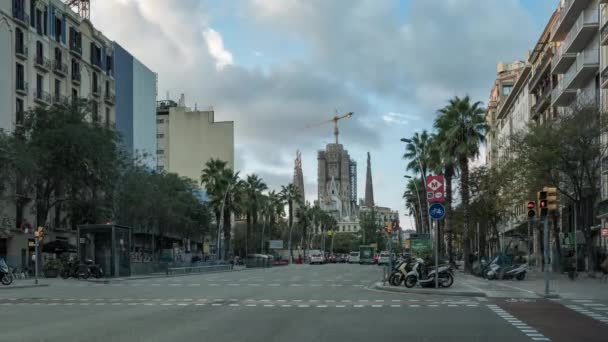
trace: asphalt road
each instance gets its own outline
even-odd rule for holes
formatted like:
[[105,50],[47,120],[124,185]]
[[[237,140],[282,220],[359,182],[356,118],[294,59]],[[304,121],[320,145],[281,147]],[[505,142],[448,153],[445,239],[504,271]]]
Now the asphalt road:
[[[125,281],[120,283],[100,284],[71,280],[54,282],[51,287],[7,290],[0,291],[0,341],[289,341],[341,341],[356,342],[409,340],[416,341],[569,341],[563,336],[576,336],[576,329],[586,330],[585,341],[608,337],[608,312],[604,303],[586,302],[570,302],[564,303],[541,300],[495,299],[388,293],[368,289],[383,274],[378,266],[338,265],[304,265],[170,278]],[[571,335],[562,335],[571,330]]]

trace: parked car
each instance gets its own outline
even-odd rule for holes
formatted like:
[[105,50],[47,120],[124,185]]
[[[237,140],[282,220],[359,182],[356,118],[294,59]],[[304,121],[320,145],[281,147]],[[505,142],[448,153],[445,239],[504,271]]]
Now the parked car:
[[323,264],[326,262],[325,257],[321,254],[312,254],[310,257],[310,264]]
[[330,254],[327,259],[327,262],[330,263],[336,263],[336,255],[332,254]]
[[336,261],[334,262],[339,263],[345,263],[347,258],[348,257],[344,254],[337,254],[335,259]]
[[377,260],[377,264],[380,265],[385,265],[389,264],[391,256],[390,253],[386,252],[381,252]]
[[348,263],[359,263],[360,261],[360,253],[358,252],[351,252],[348,257]]

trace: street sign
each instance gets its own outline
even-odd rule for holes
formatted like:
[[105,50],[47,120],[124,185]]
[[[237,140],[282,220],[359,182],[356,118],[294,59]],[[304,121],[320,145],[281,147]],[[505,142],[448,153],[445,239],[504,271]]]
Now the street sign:
[[431,203],[436,202],[443,202],[445,197],[444,192],[444,187],[445,181],[443,175],[438,175],[434,176],[426,176],[426,185],[427,201]]
[[270,240],[269,243],[269,248],[272,249],[283,249],[283,240]]
[[428,239],[411,239],[410,242],[410,250],[416,253],[422,253],[427,252],[432,250],[431,243],[432,242]]
[[433,219],[438,220],[442,219],[445,215],[445,207],[440,203],[434,203],[429,206],[429,214]]
[[603,228],[601,231],[601,236],[604,237],[608,237],[608,228]]

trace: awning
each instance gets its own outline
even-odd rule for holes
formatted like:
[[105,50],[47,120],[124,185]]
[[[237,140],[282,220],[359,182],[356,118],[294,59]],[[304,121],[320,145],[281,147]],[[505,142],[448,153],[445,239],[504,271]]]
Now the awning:
[[58,253],[58,254],[67,252],[76,253],[77,251],[77,247],[72,245],[65,241],[60,240],[57,240],[47,243],[42,246],[42,252],[45,253]]

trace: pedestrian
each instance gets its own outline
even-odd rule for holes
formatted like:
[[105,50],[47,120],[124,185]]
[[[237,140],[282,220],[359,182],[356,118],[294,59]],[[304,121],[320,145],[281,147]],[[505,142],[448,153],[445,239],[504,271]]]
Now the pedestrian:
[[602,272],[602,276],[600,280],[601,281],[608,281],[608,257],[607,255],[604,259],[604,260],[600,266]]

